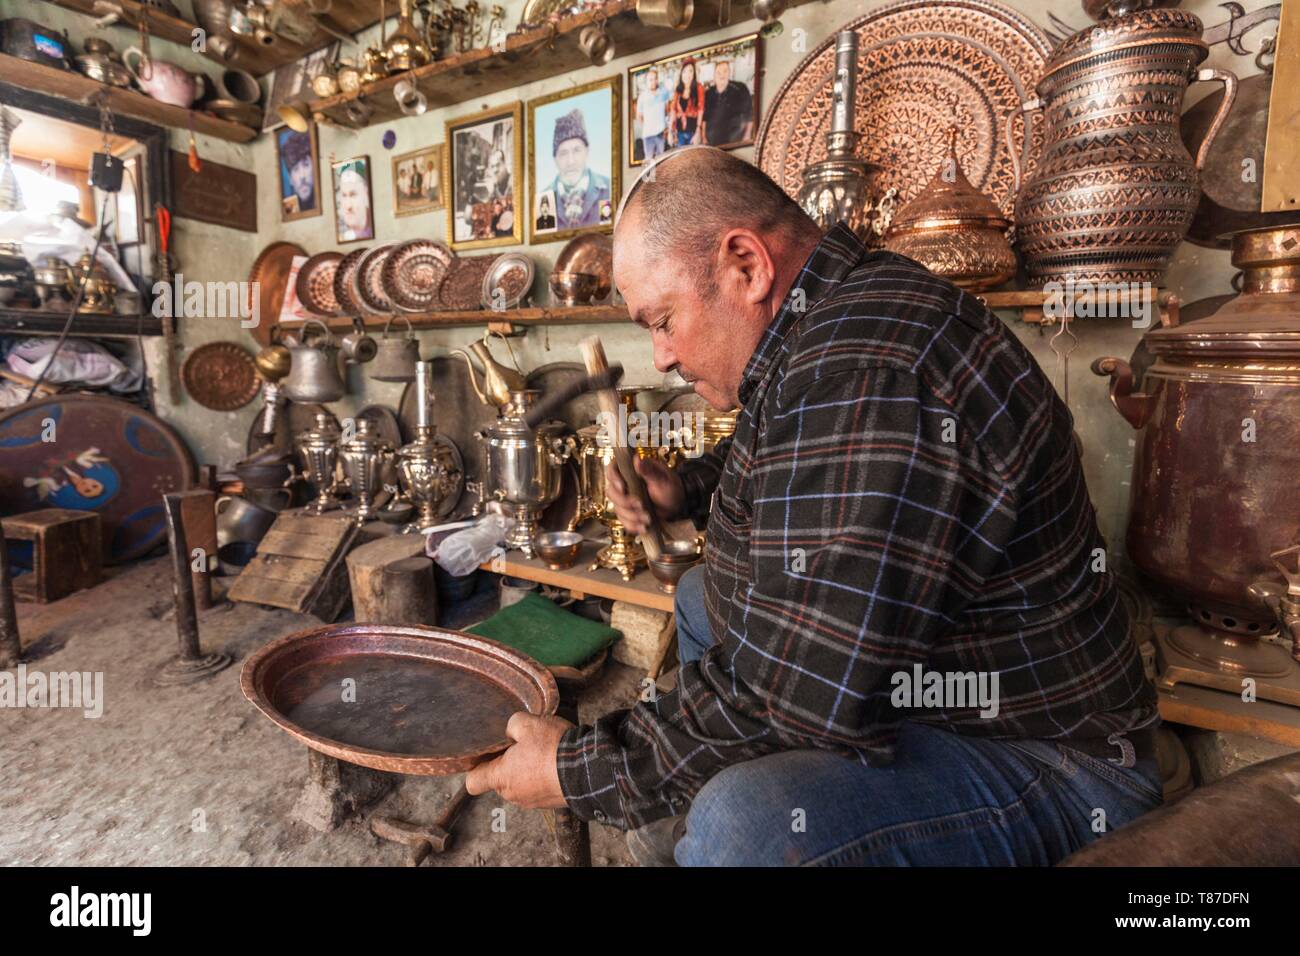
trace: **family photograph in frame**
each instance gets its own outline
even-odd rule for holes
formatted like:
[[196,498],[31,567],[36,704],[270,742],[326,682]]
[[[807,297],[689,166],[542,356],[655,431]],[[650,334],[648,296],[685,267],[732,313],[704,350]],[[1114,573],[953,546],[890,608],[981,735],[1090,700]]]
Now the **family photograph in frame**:
[[442,209],[445,203],[444,186],[444,144],[439,144],[395,156],[392,160],[392,178],[394,194],[394,216],[399,217],[411,216]]
[[453,250],[522,243],[524,238],[523,221],[520,212],[524,209],[522,104],[518,101],[447,122],[445,140],[448,152],[446,188],[452,191],[447,205],[448,240]]
[[312,124],[306,132],[298,132],[285,125],[274,132],[277,153],[281,206],[281,222],[287,222],[322,215],[322,205],[319,186],[320,180],[316,125]]
[[756,33],[628,68],[628,128],[630,165],[640,165],[663,153],[682,146],[700,144],[730,149],[752,145],[759,125],[757,81],[761,68],[760,35]]
[[336,229],[336,239],[339,244],[373,239],[375,235],[369,156],[362,156],[343,161],[335,162],[332,166]]
[[531,243],[565,240],[585,232],[611,232],[614,212],[619,202],[621,169],[620,98],[621,77],[616,76],[532,100],[528,104],[528,170]]

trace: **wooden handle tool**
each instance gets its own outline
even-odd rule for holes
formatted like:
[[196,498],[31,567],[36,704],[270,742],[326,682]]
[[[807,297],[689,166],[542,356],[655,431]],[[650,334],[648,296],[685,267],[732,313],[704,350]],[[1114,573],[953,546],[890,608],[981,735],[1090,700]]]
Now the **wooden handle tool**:
[[[658,560],[663,550],[662,533],[658,523],[643,480],[635,470],[633,453],[626,443],[625,436],[614,434],[612,442],[615,463],[630,493],[643,504],[650,518],[650,527],[637,537],[650,560]],[[581,341],[580,346],[589,376],[595,377],[607,372],[609,365],[599,336],[592,336]],[[597,388],[594,393],[607,420],[618,421],[619,400],[613,387]]]

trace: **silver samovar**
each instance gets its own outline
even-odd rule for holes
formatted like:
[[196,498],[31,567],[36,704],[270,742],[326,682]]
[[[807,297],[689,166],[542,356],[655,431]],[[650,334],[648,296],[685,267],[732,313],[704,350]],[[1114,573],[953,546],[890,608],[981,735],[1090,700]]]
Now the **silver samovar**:
[[896,190],[892,189],[877,198],[875,182],[878,167],[859,158],[855,149],[860,136],[854,130],[858,36],[852,29],[838,33],[836,47],[836,71],[833,89],[832,130],[826,134],[827,158],[809,165],[804,172],[804,183],[797,198],[799,204],[824,232],[843,220],[849,225],[868,248],[880,248],[892,215]]
[[573,451],[572,441],[564,438],[565,425],[558,421],[545,421],[535,429],[529,429],[522,419],[536,402],[540,392],[532,389],[512,389],[498,419],[491,427],[475,434],[484,446],[486,464],[479,501],[474,510],[477,515],[490,503],[496,502],[504,513],[515,519],[516,524],[506,538],[506,547],[522,550],[527,557],[533,557],[533,540],[541,513],[560,495],[563,467]]
[[331,415],[327,413],[317,413],[315,427],[299,433],[295,439],[298,453],[305,466],[304,477],[317,491],[317,499],[307,506],[307,510],[318,515],[339,505],[334,493],[336,487],[340,432]]
[[373,500],[382,488],[382,474],[385,463],[393,456],[393,449],[373,429],[372,423],[368,419],[358,418],[355,423],[355,433],[353,439],[339,443],[339,456],[342,462],[345,477],[356,503],[349,509],[359,525],[376,516]]
[[400,481],[406,496],[418,509],[415,519],[403,531],[412,533],[424,530],[438,523],[440,505],[449,498],[459,498],[463,482],[463,475],[455,456],[448,446],[437,441],[431,419],[431,365],[419,360],[415,364],[416,374],[417,416],[416,437],[396,452]]

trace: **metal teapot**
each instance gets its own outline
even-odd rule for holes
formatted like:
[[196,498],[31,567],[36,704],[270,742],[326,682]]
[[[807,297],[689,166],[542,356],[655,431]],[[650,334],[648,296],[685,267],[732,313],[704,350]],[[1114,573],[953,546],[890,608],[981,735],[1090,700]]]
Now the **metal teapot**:
[[[378,381],[389,382],[410,382],[416,379],[416,363],[420,361],[419,346],[409,319],[403,316],[394,316],[389,319],[384,328],[382,337],[378,342],[377,353],[373,360],[371,378]],[[407,323],[408,330],[407,335],[390,337],[389,330],[394,318],[400,318]]]
[[[282,389],[289,400],[305,404],[316,404],[332,402],[342,397],[346,390],[345,384],[339,370],[338,356],[339,348],[336,341],[323,322],[311,318],[304,324],[300,344],[288,346],[291,357],[291,369]],[[324,337],[312,344],[308,344],[309,325],[320,326]]]
[[526,389],[525,377],[518,369],[518,364],[513,355],[513,351],[504,335],[499,336],[507,343],[515,369],[508,368],[495,361],[487,345],[491,332],[487,332],[481,341],[474,342],[468,347],[479,359],[483,367],[483,386],[479,387],[474,364],[465,349],[456,349],[450,354],[463,356],[469,371],[472,386],[477,396],[483,404],[504,408],[511,400],[511,393]]

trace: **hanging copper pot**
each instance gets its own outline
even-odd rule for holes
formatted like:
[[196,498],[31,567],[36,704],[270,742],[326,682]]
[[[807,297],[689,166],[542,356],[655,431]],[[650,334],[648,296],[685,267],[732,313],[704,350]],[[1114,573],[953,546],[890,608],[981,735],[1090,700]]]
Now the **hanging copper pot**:
[[[1041,285],[1050,280],[1117,284],[1162,282],[1172,252],[1186,234],[1200,196],[1198,171],[1236,96],[1236,77],[1227,71],[1197,68],[1209,55],[1198,17],[1178,9],[1134,9],[1138,0],[1117,7],[1124,12],[1067,38],[1054,52],[1036,89],[1038,98],[1023,105],[1027,124],[1038,109],[1044,113],[1045,139],[1038,163],[1020,187],[1020,165],[1015,155],[1018,243],[1031,285]],[[1177,134],[1185,91],[1192,80],[1218,80],[1225,84],[1224,98],[1194,162]],[[1014,114],[1003,131],[1010,140]]]

